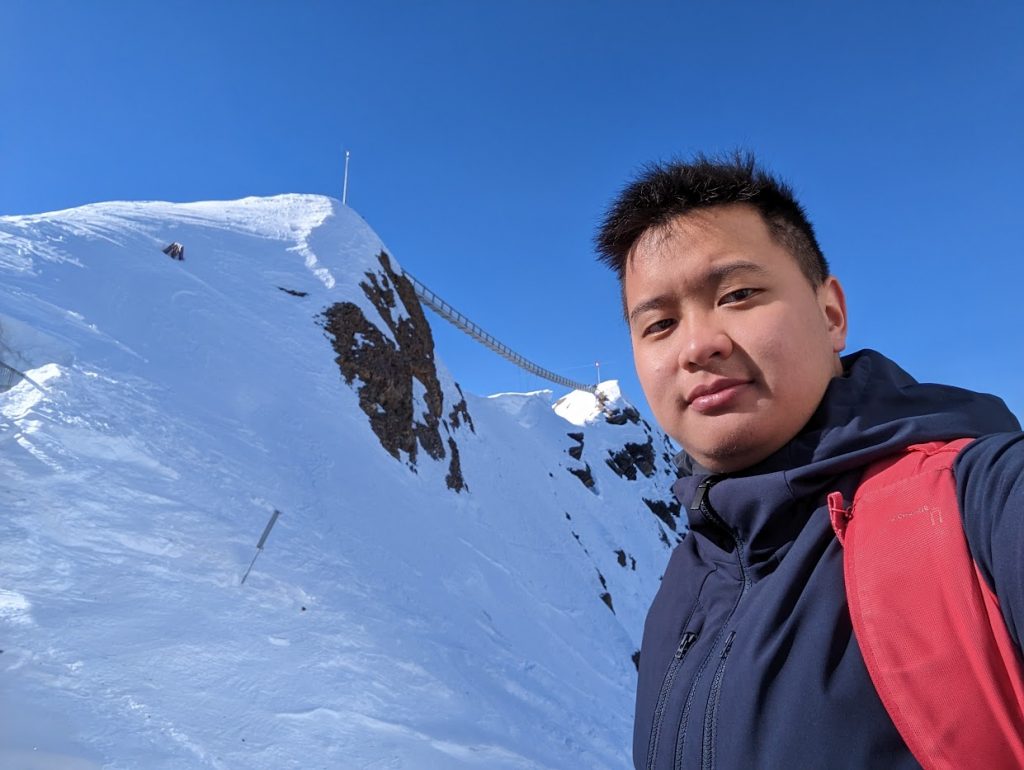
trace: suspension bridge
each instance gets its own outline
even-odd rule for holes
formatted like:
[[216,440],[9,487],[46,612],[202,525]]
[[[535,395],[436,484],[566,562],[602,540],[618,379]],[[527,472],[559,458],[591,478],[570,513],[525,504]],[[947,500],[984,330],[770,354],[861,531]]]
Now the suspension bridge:
[[409,273],[403,270],[404,276],[410,281],[420,301],[441,317],[486,347],[522,369],[536,376],[556,384],[576,390],[595,392],[596,386],[583,383],[562,376],[542,367],[527,359],[496,339],[455,309]]

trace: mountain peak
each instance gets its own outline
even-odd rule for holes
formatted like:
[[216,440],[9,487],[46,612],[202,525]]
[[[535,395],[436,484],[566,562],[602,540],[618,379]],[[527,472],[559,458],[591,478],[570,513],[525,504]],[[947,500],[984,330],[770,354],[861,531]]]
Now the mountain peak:
[[[429,320],[382,241],[354,211],[322,196],[289,195],[205,203],[107,203],[44,215],[0,218],[0,359],[34,379],[0,394],[0,464],[9,503],[0,524],[0,612],[5,670],[0,696],[0,764],[16,764],[34,748],[88,767],[362,767],[381,762],[407,768],[618,768],[628,764],[635,667],[644,613],[683,523],[667,489],[675,477],[666,438],[645,423],[609,381],[594,394],[572,393],[551,404],[551,391],[484,398],[465,392],[434,352]],[[269,510],[282,512],[266,536]],[[258,554],[244,587],[239,580]]]

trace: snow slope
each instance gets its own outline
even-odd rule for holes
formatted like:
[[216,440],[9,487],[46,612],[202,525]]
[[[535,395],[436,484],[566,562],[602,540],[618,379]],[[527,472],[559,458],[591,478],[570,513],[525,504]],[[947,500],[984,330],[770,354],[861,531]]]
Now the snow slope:
[[[0,218],[0,359],[30,376],[0,398],[0,768],[593,768],[628,767],[636,652],[644,616],[679,526],[667,492],[673,477],[666,438],[646,425],[609,382],[595,395],[507,394],[485,398],[463,393],[434,355],[422,311],[404,295],[400,269],[359,215],[327,197],[290,195],[211,204],[107,203],[43,215]],[[283,512],[244,585],[239,583],[273,509]],[[181,263],[160,251],[173,240],[186,247]]]

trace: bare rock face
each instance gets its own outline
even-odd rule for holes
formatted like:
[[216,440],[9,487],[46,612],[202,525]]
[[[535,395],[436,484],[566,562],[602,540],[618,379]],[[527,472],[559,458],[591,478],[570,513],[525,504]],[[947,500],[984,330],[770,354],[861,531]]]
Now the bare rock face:
[[609,451],[609,457],[605,460],[609,467],[621,477],[636,480],[638,471],[646,477],[652,477],[655,473],[655,454],[652,436],[648,436],[647,442],[643,444],[627,442],[622,449],[616,452]]
[[[339,302],[324,310],[322,322],[337,356],[335,360],[346,383],[352,385],[358,379],[359,402],[383,448],[400,461],[405,454],[407,464],[415,472],[420,448],[436,461],[450,457],[446,484],[455,491],[468,489],[461,471],[457,445],[444,418],[444,394],[436,372],[432,333],[412,285],[406,277],[392,268],[388,255],[382,251],[378,256],[382,271],[368,271],[360,287],[387,325],[395,341],[389,338],[367,318],[359,306],[350,302]],[[449,411],[449,420],[457,428],[464,422],[473,431],[472,421],[464,398]]]
[[638,411],[635,407],[627,406],[620,409],[607,410],[605,418],[607,422],[614,425],[624,425],[628,422],[634,424],[640,424],[642,419]]
[[674,499],[668,502],[661,500],[651,500],[646,498],[642,498],[647,507],[667,526],[673,531],[677,530],[676,522],[679,518],[681,514],[681,507],[679,502]]

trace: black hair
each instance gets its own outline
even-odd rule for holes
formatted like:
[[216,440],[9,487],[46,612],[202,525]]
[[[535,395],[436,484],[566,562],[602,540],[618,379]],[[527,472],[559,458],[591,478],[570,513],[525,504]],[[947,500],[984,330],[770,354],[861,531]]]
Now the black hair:
[[630,254],[642,236],[650,230],[664,227],[678,217],[704,208],[737,203],[753,206],[761,215],[776,242],[789,251],[812,286],[819,288],[829,276],[829,267],[817,241],[813,227],[789,185],[762,168],[751,153],[737,151],[719,156],[696,155],[692,160],[655,163],[645,166],[634,180],[623,189],[609,209],[595,239],[599,259],[615,271],[621,284]]

